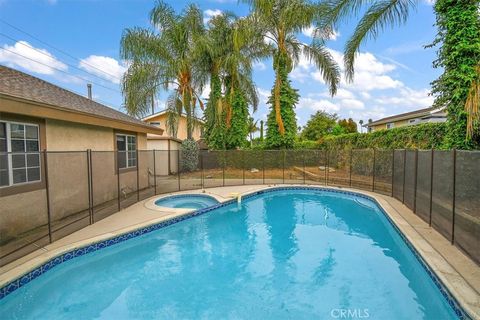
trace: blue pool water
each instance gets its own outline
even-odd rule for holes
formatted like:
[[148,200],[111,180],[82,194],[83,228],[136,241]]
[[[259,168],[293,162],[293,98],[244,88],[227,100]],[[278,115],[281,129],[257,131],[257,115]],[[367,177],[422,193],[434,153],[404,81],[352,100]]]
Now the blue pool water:
[[219,203],[216,199],[212,197],[207,195],[190,194],[188,195],[181,195],[169,196],[158,200],[154,203],[159,206],[173,208],[178,208],[201,209],[210,207]]
[[235,203],[121,243],[65,262],[0,300],[0,313],[3,319],[347,319],[340,314],[350,315],[349,319],[455,319],[454,312],[414,255],[372,201],[351,195],[322,191],[294,190],[279,190],[244,199],[241,205]]

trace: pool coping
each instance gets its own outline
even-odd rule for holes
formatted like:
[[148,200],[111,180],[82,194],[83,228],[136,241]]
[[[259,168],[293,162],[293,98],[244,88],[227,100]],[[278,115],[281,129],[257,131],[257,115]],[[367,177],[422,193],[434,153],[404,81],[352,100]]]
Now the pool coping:
[[[249,198],[261,194],[278,190],[322,190],[354,195],[366,198],[376,203],[392,226],[411,250],[450,304],[459,318],[464,319],[480,319],[480,302],[478,293],[470,285],[431,244],[426,241],[410,223],[381,195],[363,190],[315,185],[266,185],[262,186],[251,186],[255,190],[248,190],[242,194],[242,198]],[[170,195],[195,194],[203,194],[215,197],[220,203],[209,208],[197,210],[181,209],[174,209],[164,216],[83,240],[71,243],[44,253],[13,268],[0,275],[0,300],[4,297],[61,263],[82,255],[99,250],[104,248],[173,224],[211,211],[238,201],[237,199],[225,197],[209,192],[205,190],[193,190],[171,193]],[[146,204],[168,195],[158,195],[143,201],[144,207],[151,210]]]

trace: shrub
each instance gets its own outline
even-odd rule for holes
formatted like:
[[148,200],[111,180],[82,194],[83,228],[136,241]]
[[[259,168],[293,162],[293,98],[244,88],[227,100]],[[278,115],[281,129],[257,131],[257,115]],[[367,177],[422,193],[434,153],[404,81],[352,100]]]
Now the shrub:
[[190,172],[196,170],[198,167],[199,153],[199,149],[197,143],[193,140],[187,139],[182,142],[181,147],[181,166],[183,171]]
[[440,149],[444,147],[444,140],[447,128],[445,123],[427,123],[419,125],[402,127],[387,130],[381,130],[370,133],[362,134],[358,133],[346,134],[335,136],[327,136],[317,142],[317,148],[326,149],[347,149],[351,148],[356,149],[374,148],[381,149],[398,149],[409,148],[428,149],[433,148]]

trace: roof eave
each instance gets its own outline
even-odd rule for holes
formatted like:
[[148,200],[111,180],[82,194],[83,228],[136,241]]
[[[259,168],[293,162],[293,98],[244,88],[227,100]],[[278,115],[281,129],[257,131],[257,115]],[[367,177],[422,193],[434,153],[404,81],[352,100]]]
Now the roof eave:
[[[21,114],[51,119],[60,120],[106,127],[144,133],[163,134],[163,129],[146,124],[143,125],[139,123],[130,122],[119,119],[111,118],[95,114],[83,112],[41,102],[6,94],[0,92],[0,99],[4,99],[20,103],[24,103],[30,105],[34,105],[39,108],[36,113],[32,114],[31,110],[27,110],[20,105],[10,106],[10,107],[6,104],[0,105],[0,112],[6,112],[16,114]],[[84,121],[89,119],[92,121]]]

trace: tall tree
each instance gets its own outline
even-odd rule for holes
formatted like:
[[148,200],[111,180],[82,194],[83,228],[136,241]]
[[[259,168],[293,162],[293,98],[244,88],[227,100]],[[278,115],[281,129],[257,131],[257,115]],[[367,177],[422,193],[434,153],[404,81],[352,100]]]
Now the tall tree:
[[248,129],[250,141],[250,145],[252,145],[253,141],[253,134],[259,130],[258,125],[257,127],[258,120],[254,120],[254,118],[253,117],[249,117],[248,120]]
[[[477,70],[480,59],[480,27],[479,0],[437,0],[434,8],[437,16],[436,24],[438,28],[438,33],[433,45],[441,44],[438,52],[438,58],[434,63],[434,67],[440,67],[444,70],[442,75],[432,83],[433,87],[432,91],[436,96],[434,105],[447,108],[448,126],[446,141],[446,147],[466,149],[473,147],[475,143],[470,137],[480,138],[479,133],[467,136],[467,120],[468,116],[465,107],[474,114],[476,108],[468,109],[469,105],[479,104],[477,99],[469,100],[469,93],[479,80],[480,75]],[[478,123],[471,122],[472,133],[478,130]]]
[[189,5],[181,14],[177,14],[169,5],[159,1],[150,13],[150,21],[156,32],[149,29],[139,28],[126,29],[122,36],[120,54],[122,58],[131,62],[122,80],[122,90],[124,95],[125,105],[128,113],[135,116],[140,116],[148,113],[153,98],[158,95],[161,90],[168,90],[170,86],[174,88],[167,101],[167,108],[169,112],[168,125],[172,132],[176,132],[179,116],[184,113],[187,118],[187,139],[191,139],[195,123],[195,110],[197,105],[204,108],[199,96],[207,77],[198,64],[198,48],[196,40],[205,32],[202,13],[196,5]]
[[339,120],[338,123],[344,130],[344,133],[356,133],[357,131],[357,125],[355,121],[354,122],[352,118],[347,119],[349,120],[345,119]]
[[325,33],[315,31],[311,45],[304,44],[297,39],[297,34],[303,30],[320,21],[323,13],[319,4],[304,0],[243,0],[252,6],[251,22],[274,47],[272,51],[273,67],[275,74],[275,80],[269,102],[271,109],[267,119],[267,133],[266,144],[268,148],[293,147],[297,128],[294,108],[299,98],[297,91],[291,87],[288,75],[298,62],[302,54],[310,61],[314,63],[320,71],[325,81],[329,85],[331,94],[335,94],[340,78],[339,69],[331,55],[324,45]]
[[211,91],[205,114],[207,129],[206,139],[209,146],[214,149],[235,148],[244,144],[248,135],[248,106],[252,105],[254,112],[258,105],[258,95],[252,79],[252,63],[257,60],[268,55],[269,47],[263,41],[263,37],[250,25],[246,19],[239,19],[229,13],[223,13],[210,20],[207,35],[204,44],[204,57],[210,73],[211,83]]
[[317,30],[314,32],[321,32],[325,30],[332,32],[342,22],[347,19],[355,18],[362,13],[351,37],[347,40],[344,52],[344,61],[346,69],[346,79],[352,82],[354,74],[354,64],[356,55],[364,43],[371,38],[375,39],[386,27],[392,27],[405,23],[411,10],[415,9],[419,0],[373,0],[369,1],[361,0],[326,0],[320,5],[324,14],[317,24]]
[[336,114],[331,114],[324,111],[318,111],[311,116],[304,128],[302,132],[302,137],[305,139],[315,141],[319,140],[322,137],[326,135],[331,134],[333,129],[336,124],[337,118],[338,118]]

